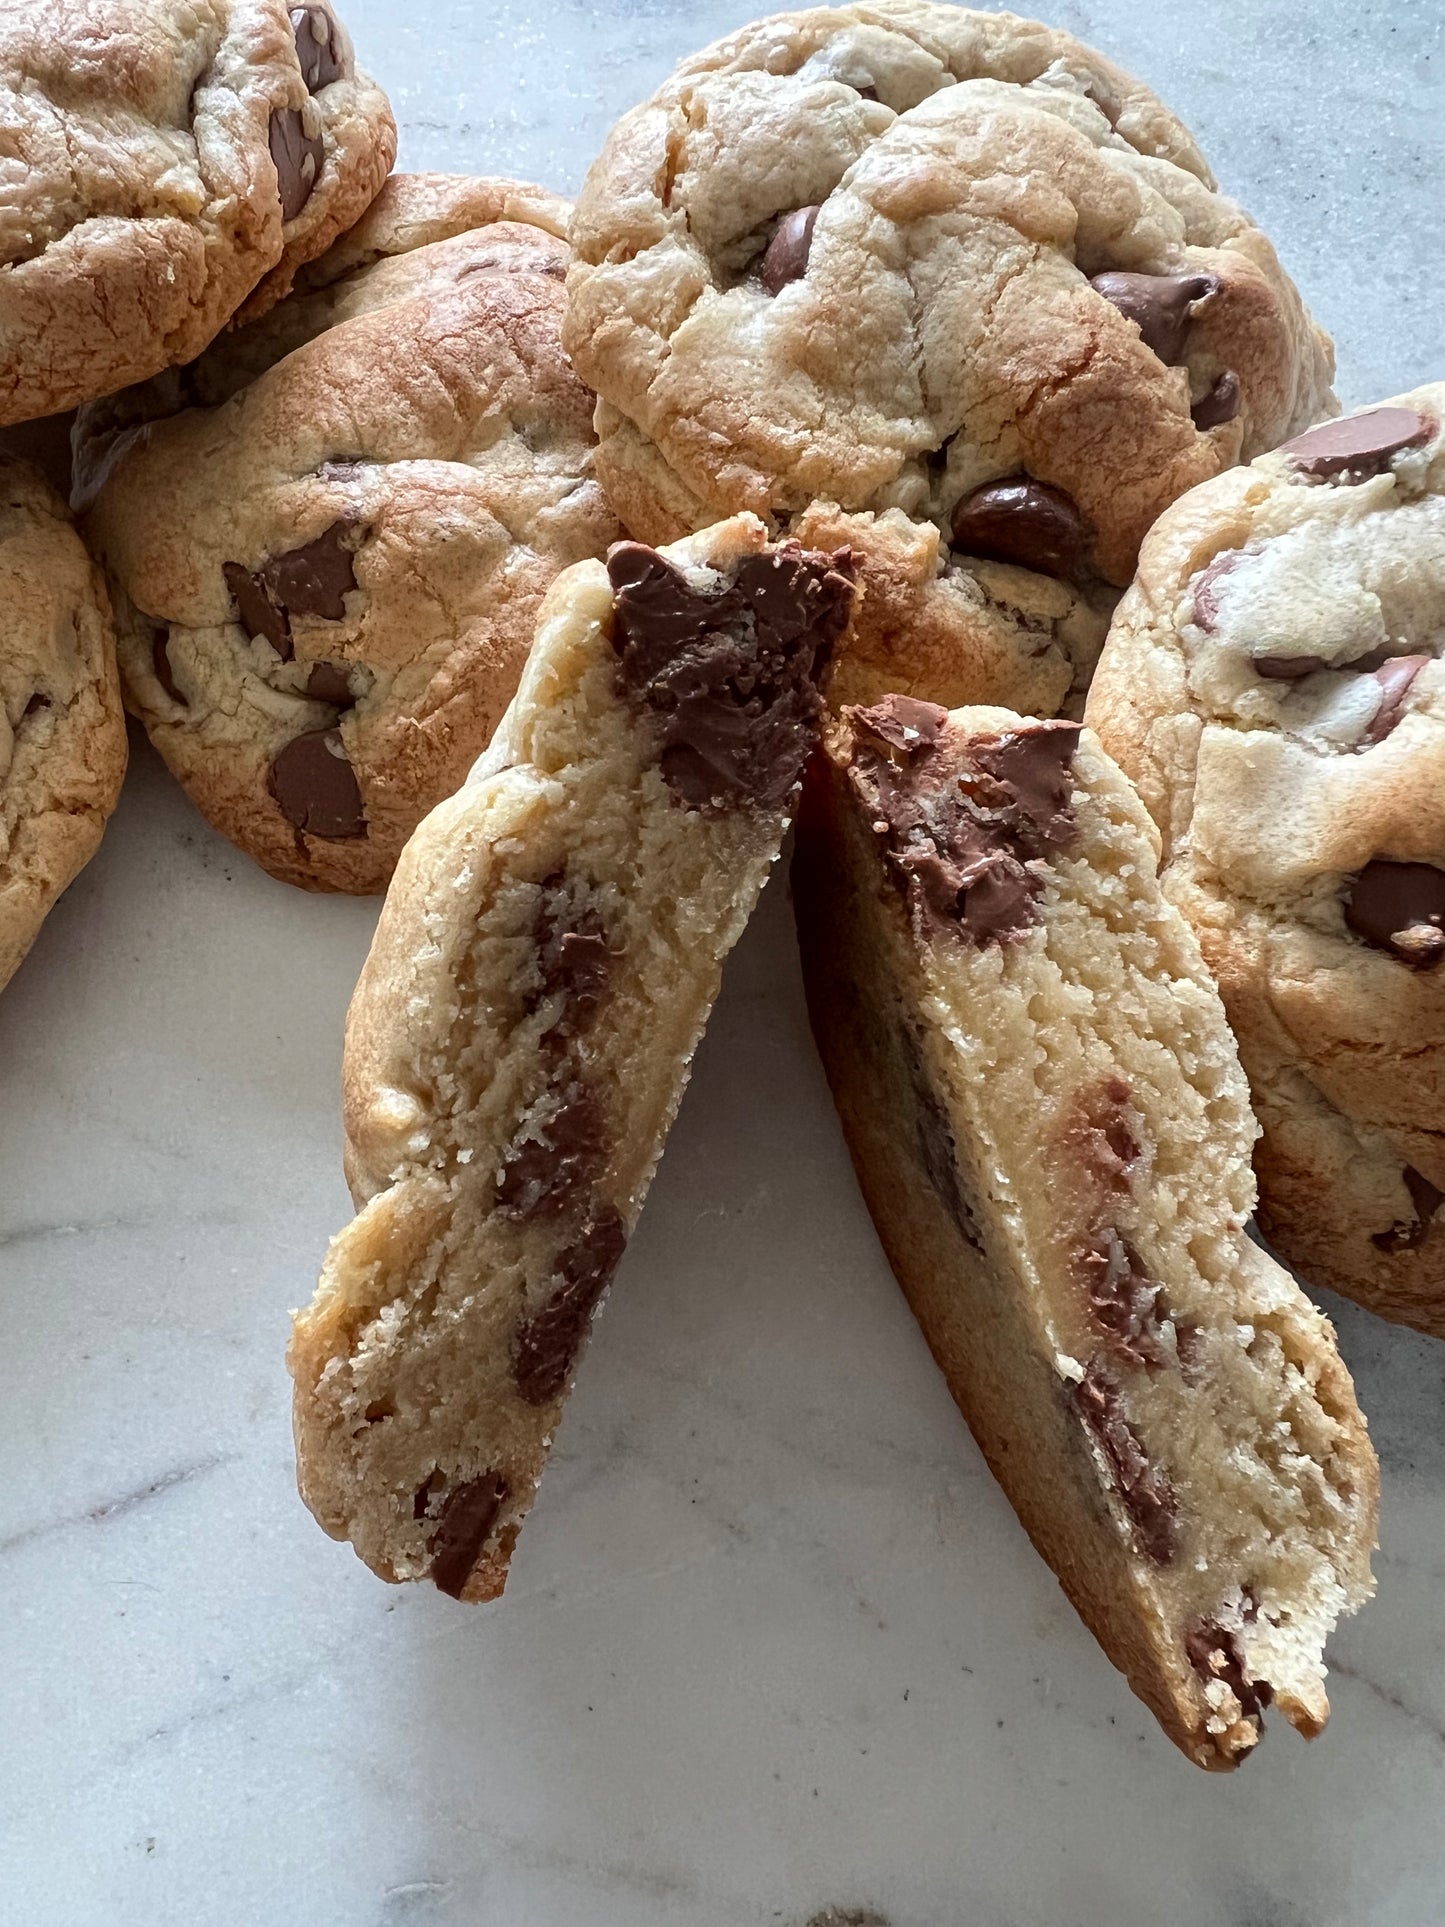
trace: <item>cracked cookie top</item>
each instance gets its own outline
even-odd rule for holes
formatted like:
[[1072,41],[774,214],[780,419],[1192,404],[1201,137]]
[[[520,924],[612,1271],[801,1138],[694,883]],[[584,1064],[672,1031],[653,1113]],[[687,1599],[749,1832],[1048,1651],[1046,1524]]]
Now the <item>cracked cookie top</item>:
[[0,100],[6,128],[0,206],[0,422],[16,422],[62,410],[195,356],[239,309],[257,315],[285,293],[299,265],[319,254],[364,211],[390,170],[396,131],[385,95],[356,65],[350,37],[327,3],[288,7],[283,0],[210,0],[181,8],[152,0],[14,0],[0,10]]
[[1188,133],[1147,90],[1071,37],[1019,19],[911,0],[877,0],[761,20],[685,63],[650,101],[621,120],[587,179],[574,220],[567,347],[605,404],[598,423],[652,443],[674,488],[708,510],[791,514],[822,498],[849,510],[898,510],[937,527],[950,551],[1065,578],[1128,582],[1143,532],[1179,493],[1331,411],[1331,354],[1261,232],[1218,192]]

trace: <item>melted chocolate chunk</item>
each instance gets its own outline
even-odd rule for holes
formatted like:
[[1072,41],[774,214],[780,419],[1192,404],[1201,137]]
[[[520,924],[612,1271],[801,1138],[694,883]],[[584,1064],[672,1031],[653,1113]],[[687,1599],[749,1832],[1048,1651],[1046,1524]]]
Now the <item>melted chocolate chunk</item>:
[[762,259],[760,275],[763,288],[774,296],[785,286],[802,278],[806,272],[813,234],[820,207],[814,205],[801,208],[790,213],[781,221]]
[[1404,1250],[1414,1249],[1424,1242],[1445,1198],[1445,1194],[1413,1167],[1406,1166],[1401,1173],[1415,1212],[1413,1221],[1396,1223],[1389,1231],[1372,1235],[1372,1242],[1381,1250],[1391,1254]]
[[1348,927],[1369,944],[1392,954],[1413,968],[1426,970],[1438,964],[1445,953],[1445,871],[1429,864],[1376,859],[1367,864],[1354,880],[1345,898],[1344,917]]
[[682,806],[713,814],[744,805],[769,811],[780,807],[792,792],[816,734],[833,646],[848,624],[853,598],[851,558],[845,550],[829,557],[788,543],[743,558],[718,589],[696,587],[665,557],[637,542],[615,544],[607,561],[615,598],[613,639],[624,693],[653,712],[659,724],[658,768]]
[[1109,1465],[1115,1491],[1132,1524],[1141,1547],[1156,1564],[1167,1564],[1177,1555],[1180,1540],[1177,1501],[1167,1478],[1151,1465],[1140,1440],[1122,1412],[1118,1387],[1092,1363],[1082,1380],[1072,1388],[1076,1406]]
[[302,112],[292,107],[274,110],[269,123],[269,148],[276,170],[283,223],[288,223],[297,217],[310,199],[324,162],[324,141],[317,135],[308,134]]
[[[1036,722],[944,752],[943,722],[932,742],[916,739],[899,716],[897,697],[888,697],[875,707],[845,711],[854,734],[849,780],[887,846],[888,859],[902,882],[915,920],[952,931],[979,945],[1016,940],[1038,919],[1034,905],[1043,883],[1026,863],[1068,843],[1074,830],[1066,805],[1069,767],[1080,726],[1065,722]],[[901,731],[906,747],[894,746]]]
[[341,708],[352,707],[356,701],[351,689],[348,665],[327,661],[319,661],[312,664],[308,674],[306,692],[309,698]]
[[604,1164],[610,1144],[605,1112],[595,1093],[578,1081],[558,1092],[557,1108],[540,1124],[529,1127],[529,1135],[517,1138],[505,1153],[496,1191],[496,1208],[514,1221],[525,1222],[560,1213],[579,1192],[588,1189]]
[[1082,1092],[1077,1102],[1076,1115],[1064,1131],[1064,1142],[1077,1157],[1093,1185],[1112,1196],[1126,1195],[1131,1191],[1135,1170],[1144,1151],[1135,1134],[1130,1110],[1131,1086],[1122,1076],[1111,1076]]
[[1045,484],[1019,478],[986,484],[963,499],[955,510],[952,523],[953,548],[971,555],[1024,567],[1049,576],[1067,578],[1078,574],[1088,552],[1089,532],[1080,511],[1066,492]]
[[1075,1252],[1075,1268],[1087,1291],[1094,1317],[1105,1333],[1111,1348],[1122,1358],[1142,1366],[1159,1368],[1171,1362],[1161,1336],[1159,1301],[1161,1287],[1148,1274],[1136,1250],[1115,1228],[1107,1227],[1080,1245]]
[[1240,412],[1241,400],[1241,388],[1237,372],[1226,369],[1216,378],[1209,391],[1191,407],[1191,417],[1197,430],[1204,432],[1234,420]]
[[313,95],[342,76],[343,69],[336,43],[336,24],[324,7],[312,5],[291,8],[290,18],[303,79],[309,91]]
[[[539,988],[527,1004],[529,1011],[560,994],[565,1002],[555,1027],[574,1035],[592,1015],[606,988],[612,972],[613,954],[598,913],[589,906],[569,917],[548,907],[544,899],[538,912],[534,938],[540,981]],[[544,892],[556,889],[564,881],[560,873],[543,884]]]
[[430,1576],[439,1590],[454,1598],[461,1598],[469,1577],[487,1543],[510,1488],[504,1476],[490,1472],[453,1488],[442,1504],[437,1525],[428,1543],[432,1558]]
[[1120,271],[1103,273],[1091,279],[1093,288],[1139,328],[1144,341],[1160,360],[1171,366],[1180,361],[1195,306],[1217,294],[1222,284],[1216,274],[1192,271],[1160,276]]
[[1205,1685],[1221,1679],[1236,1699],[1244,1716],[1257,1719],[1272,1702],[1274,1690],[1268,1681],[1250,1679],[1245,1669],[1244,1655],[1236,1634],[1211,1621],[1206,1621],[1185,1637],[1184,1644],[1190,1663]]
[[1215,556],[1200,574],[1194,588],[1193,601],[1195,619],[1199,626],[1207,632],[1213,632],[1218,619],[1218,607],[1216,597],[1216,585],[1221,578],[1234,570],[1244,559],[1244,552],[1239,550],[1226,550]]
[[1432,659],[1427,656],[1403,656],[1390,659],[1373,672],[1381,692],[1380,704],[1363,733],[1362,741],[1365,746],[1373,746],[1384,740],[1401,721],[1415,680]]
[[1272,680],[1298,680],[1327,669],[1331,666],[1327,660],[1316,655],[1299,655],[1272,657],[1263,656],[1251,658],[1251,666],[1260,677]]
[[339,732],[331,728],[304,733],[287,744],[273,761],[269,778],[269,790],[284,815],[301,832],[334,841],[366,835],[364,806],[355,774],[345,752]]
[[168,651],[168,632],[160,629],[153,638],[152,655],[153,671],[157,680],[169,698],[179,706],[189,707],[187,698],[176,683]]
[[899,752],[909,760],[936,746],[941,732],[947,721],[948,712],[938,705],[901,695],[891,695],[870,709],[854,711],[855,727],[873,736],[889,750]]
[[1383,471],[1394,454],[1428,440],[1435,432],[1437,424],[1412,410],[1388,407],[1321,424],[1282,445],[1281,451],[1297,471],[1320,479],[1344,476],[1355,482]]
[[223,565],[223,576],[237,606],[238,619],[250,637],[267,639],[284,662],[294,658],[290,621],[293,615],[340,621],[345,615],[345,593],[356,588],[354,552],[345,541],[353,525],[340,519],[311,542],[271,558],[254,572],[233,561]]
[[514,1379],[523,1401],[535,1406],[548,1404],[563,1392],[585,1330],[622,1257],[626,1243],[626,1229],[618,1211],[604,1200],[596,1203],[579,1237],[558,1258],[555,1290],[540,1310],[520,1325],[513,1360]]

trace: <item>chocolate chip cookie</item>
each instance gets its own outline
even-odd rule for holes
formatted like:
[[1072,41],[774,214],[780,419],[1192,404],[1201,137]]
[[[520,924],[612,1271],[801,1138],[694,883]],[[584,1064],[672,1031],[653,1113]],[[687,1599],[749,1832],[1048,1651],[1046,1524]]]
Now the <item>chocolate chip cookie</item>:
[[1368,1597],[1378,1489],[1375,1459],[1327,1322],[1245,1232],[1254,1199],[1248,1093],[1222,1009],[1190,930],[1157,887],[1157,834],[1125,779],[1077,724],[893,698],[846,711],[810,773],[799,823],[794,885],[810,1012],[862,1186],[889,1258],[965,1417],[1031,1537],[1102,1646],[1176,1743],[1202,1767],[1229,1768],[1255,1745],[1270,1701],[1307,1736],[1327,1719],[1322,1646],[1336,1618]]
[[1445,1337],[1445,720],[1445,384],[1437,384],[1314,430],[1183,498],[1149,536],[1136,585],[1121,605],[1088,712],[1104,743],[1135,780],[1164,837],[1165,889],[1195,925],[1236,1030],[1264,1133],[1257,1155],[1261,1227],[1301,1272],[1391,1317]]
[[103,585],[75,531],[65,506],[36,470],[19,461],[0,455],[0,594],[5,616],[0,633],[0,963],[0,987],[7,982],[27,952],[52,904],[94,854],[120,790],[127,759],[127,740],[116,667],[111,617]]
[[662,552],[624,542],[553,586],[517,698],[465,787],[431,814],[403,853],[349,1017],[344,1077],[349,1176],[360,1214],[332,1244],[313,1306],[298,1317],[291,1351],[301,1492],[321,1524],[388,1580],[426,1579],[459,1598],[484,1600],[502,1591],[514,1540],[533,1499],[585,1335],[636,1221],[730,951],[776,858],[822,706],[822,684],[853,599],[849,558],[769,545],[761,522],[744,515]]
[[[787,519],[820,500],[855,515],[895,510],[925,533],[929,553],[913,594],[920,620],[945,634],[957,624],[966,666],[931,694],[1054,710],[1085,682],[1115,589],[1130,580],[1140,539],[1160,510],[1186,489],[1332,411],[1330,350],[1257,227],[1218,192],[1187,130],[1141,85],[1070,36],[1017,18],[915,0],[877,0],[758,21],[684,63],[648,103],[621,119],[589,176],[576,209],[566,344],[599,398],[599,472],[628,528],[653,541],[739,508]],[[839,687],[877,651],[886,687],[892,640],[871,632],[886,603],[870,595]],[[866,554],[867,526],[847,538]]]
[[327,3],[288,7],[283,0],[216,0],[198,9],[152,0],[13,0],[0,15],[0,95],[13,179],[0,220],[0,422],[15,422],[63,410],[196,356],[238,310],[257,315],[285,293],[298,266],[316,256],[361,215],[389,172],[395,153],[395,126],[384,92],[357,67],[348,33]]
[[566,203],[515,182],[397,175],[361,222],[263,320],[228,334],[194,364],[83,412],[77,428],[77,500],[93,499],[85,527],[111,578],[127,699],[176,775],[212,823],[276,876],[312,889],[381,890],[407,837],[429,809],[460,784],[514,692],[546,588],[573,561],[601,556],[620,531],[592,473],[592,401],[561,350]]

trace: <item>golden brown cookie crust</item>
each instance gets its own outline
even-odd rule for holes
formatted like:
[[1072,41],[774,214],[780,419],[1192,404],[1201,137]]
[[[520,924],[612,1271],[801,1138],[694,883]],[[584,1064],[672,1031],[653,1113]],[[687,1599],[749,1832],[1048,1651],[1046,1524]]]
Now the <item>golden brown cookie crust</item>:
[[159,0],[28,0],[7,8],[0,26],[0,84],[22,177],[0,224],[0,421],[15,422],[63,410],[195,357],[237,311],[256,316],[285,293],[298,267],[321,252],[360,216],[385,179],[395,154],[395,127],[385,95],[356,65],[350,39],[328,4],[288,8],[284,0],[214,0],[204,8],[178,9]]

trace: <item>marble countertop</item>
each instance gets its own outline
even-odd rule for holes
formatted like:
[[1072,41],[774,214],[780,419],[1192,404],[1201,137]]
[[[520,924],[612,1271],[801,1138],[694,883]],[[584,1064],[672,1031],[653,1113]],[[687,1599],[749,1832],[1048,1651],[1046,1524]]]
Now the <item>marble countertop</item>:
[[[1333,1643],[1331,1729],[1308,1749],[1279,1720],[1242,1775],[1207,1778],[1177,1756],[1086,1635],[984,1469],[881,1257],[809,1046],[781,873],[734,961],[659,1179],[572,1401],[503,1603],[465,1610],[427,1588],[387,1589],[311,1524],[292,1486],[286,1312],[308,1295],[328,1236],[347,1219],[336,1092],[344,1010],[376,916],[374,903],[310,898],[271,881],[211,835],[139,739],[124,797],[100,855],[61,904],[0,1006],[0,1289],[5,1315],[0,1574],[0,1923],[35,1927],[911,1927],[1431,1927],[1445,1916],[1445,1348],[1331,1302],[1385,1467],[1379,1599]],[[1089,0],[1053,14],[1151,81],[1195,128],[1226,184],[1261,219],[1339,346],[1342,397],[1359,404],[1443,373],[1445,69],[1439,1]],[[747,0],[345,1],[356,43],[397,104],[403,166],[522,173],[574,190],[608,123],[687,51],[748,16]]]

